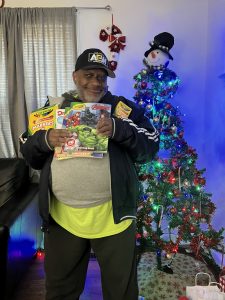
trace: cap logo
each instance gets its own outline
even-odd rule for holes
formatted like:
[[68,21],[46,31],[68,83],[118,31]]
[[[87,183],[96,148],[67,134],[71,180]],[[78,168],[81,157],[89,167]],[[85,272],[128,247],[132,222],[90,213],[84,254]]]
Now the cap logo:
[[103,57],[103,54],[99,52],[95,52],[93,53],[89,53],[88,56],[88,62],[100,63],[106,65],[107,67],[107,59],[104,55]]

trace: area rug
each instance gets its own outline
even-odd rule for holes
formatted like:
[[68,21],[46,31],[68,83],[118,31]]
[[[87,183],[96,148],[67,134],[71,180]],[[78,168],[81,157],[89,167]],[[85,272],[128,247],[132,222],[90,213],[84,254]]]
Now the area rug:
[[[210,274],[212,282],[216,280],[213,275],[205,264],[188,255],[182,254],[177,253],[172,263],[171,267],[173,271],[173,274],[169,274],[158,270],[156,260],[156,253],[147,252],[142,254],[141,258],[138,265],[138,273],[139,295],[141,295],[143,300],[178,300],[180,296],[186,296],[186,286],[191,286],[195,284],[195,275],[200,272],[204,272]],[[199,284],[207,285],[207,276],[203,275],[199,277]],[[162,265],[166,265],[171,261],[165,258],[162,258]]]

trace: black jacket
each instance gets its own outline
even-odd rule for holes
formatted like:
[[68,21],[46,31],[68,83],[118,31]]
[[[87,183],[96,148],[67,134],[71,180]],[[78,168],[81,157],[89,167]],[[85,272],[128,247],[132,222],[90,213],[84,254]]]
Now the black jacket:
[[[159,134],[144,115],[144,109],[140,108],[134,103],[122,97],[113,96],[109,91],[99,102],[112,105],[112,118],[114,118],[114,135],[109,140],[108,148],[110,161],[112,200],[113,208],[114,222],[118,223],[127,218],[136,218],[136,208],[139,192],[139,184],[135,168],[135,163],[144,163],[150,161],[155,155],[159,147]],[[25,142],[21,144],[21,152],[30,166],[35,169],[41,170],[39,189],[39,204],[40,214],[43,220],[43,230],[48,229],[49,213],[49,191],[51,187],[51,164],[53,157],[53,153],[46,144],[45,139],[46,130],[40,130],[33,135],[27,138]],[[120,100],[132,109],[128,119],[117,118],[114,114],[115,108]],[[74,101],[74,98],[70,99],[65,99],[63,106],[68,106],[69,101]]]

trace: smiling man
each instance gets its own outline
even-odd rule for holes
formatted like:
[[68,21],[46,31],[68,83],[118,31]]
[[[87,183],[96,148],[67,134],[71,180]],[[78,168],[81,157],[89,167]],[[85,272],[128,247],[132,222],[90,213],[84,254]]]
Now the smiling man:
[[87,102],[99,102],[102,97],[106,94],[107,90],[107,76],[114,78],[115,74],[108,67],[108,61],[106,57],[103,52],[98,49],[86,49],[78,58],[76,63],[75,70],[73,73],[73,79],[77,89],[79,96]]
[[139,193],[139,184],[135,168],[135,163],[144,163],[150,161],[158,151],[159,143],[159,134],[144,114],[144,110],[122,96],[118,97],[108,92],[107,81],[108,76],[114,78],[115,74],[110,70],[106,56],[100,49],[91,48],[86,50],[78,57],[73,74],[73,79],[76,86],[76,91],[72,93],[64,93],[61,108],[68,107],[72,101],[111,104],[111,115],[102,117],[97,124],[97,130],[99,134],[109,137],[108,152],[101,158],[78,158],[58,160],[54,156],[54,148],[62,145],[70,135],[69,131],[65,129],[40,130],[21,143],[21,151],[26,160],[33,168],[41,170],[40,185],[40,213],[43,219],[43,230],[45,234],[45,262],[46,284],[46,300],[78,300],[84,288],[88,263],[91,249],[95,252],[101,271],[102,288],[104,300],[138,300],[138,293],[135,242],[136,223],[136,205]]

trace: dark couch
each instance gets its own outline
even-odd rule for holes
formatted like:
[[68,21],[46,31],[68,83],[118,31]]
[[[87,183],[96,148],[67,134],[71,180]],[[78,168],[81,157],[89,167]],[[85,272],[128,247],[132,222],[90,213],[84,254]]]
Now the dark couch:
[[37,248],[41,248],[42,236],[40,229],[40,219],[38,211],[38,205],[37,201],[38,195],[38,183],[33,183],[29,176],[29,169],[24,160],[13,158],[11,159],[0,159],[0,299],[5,300],[13,299],[12,294],[16,287],[22,279],[26,271],[36,252]]

